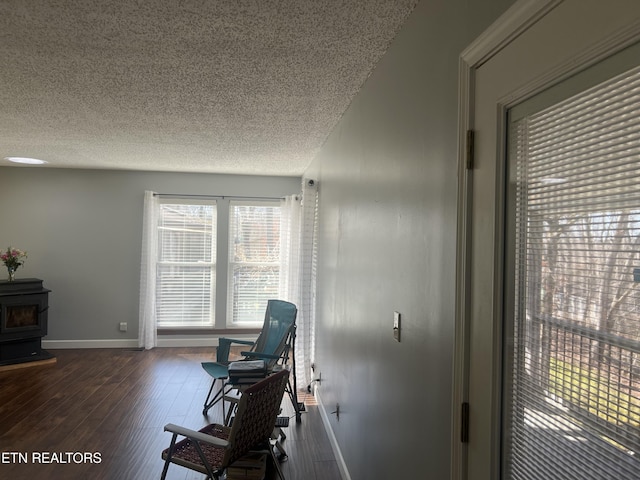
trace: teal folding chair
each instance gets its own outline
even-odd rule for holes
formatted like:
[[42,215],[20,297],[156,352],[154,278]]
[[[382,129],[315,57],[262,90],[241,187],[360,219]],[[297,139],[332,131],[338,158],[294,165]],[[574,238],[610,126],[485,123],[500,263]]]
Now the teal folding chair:
[[[228,383],[229,375],[228,366],[230,362],[229,355],[232,344],[251,345],[250,350],[241,352],[242,360],[264,360],[267,366],[267,371],[271,373],[276,365],[287,366],[290,354],[294,350],[296,325],[297,307],[292,303],[280,300],[268,300],[264,322],[260,335],[255,342],[226,338],[220,338],[216,356],[216,362],[203,362],[202,367],[212,378],[212,384],[204,404],[203,415],[207,415],[208,411],[219,401],[223,399],[225,394],[234,387]],[[295,371],[295,357],[291,354],[293,386],[289,382],[287,391],[294,405],[297,420],[300,421],[300,407],[297,401]],[[219,385],[218,389],[214,390],[217,383]]]

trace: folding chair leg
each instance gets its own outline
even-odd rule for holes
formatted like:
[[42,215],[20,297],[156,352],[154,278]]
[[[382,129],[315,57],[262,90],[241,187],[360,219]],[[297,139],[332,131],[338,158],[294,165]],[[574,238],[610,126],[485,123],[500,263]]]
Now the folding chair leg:
[[[269,451],[274,467],[276,470],[280,479],[281,480],[285,480],[285,478],[280,467],[280,463],[276,457],[272,447],[270,445]],[[278,443],[276,443],[277,447]]]
[[294,408],[297,423],[300,423],[302,418],[300,404],[298,401],[297,393],[294,385],[293,387],[289,381],[286,387],[286,392],[288,395]]
[[288,454],[287,454],[279,440],[277,440],[275,446],[278,449],[279,453],[277,459],[279,462],[283,462],[287,460],[288,458]]
[[212,393],[217,382],[217,379],[214,379],[211,386],[205,401],[202,414],[206,416],[209,410],[219,401],[223,398],[224,388],[224,382],[218,391],[212,397]]
[[[292,374],[288,381],[288,392],[292,402],[296,415],[296,422],[300,423],[302,419],[301,412],[300,403],[298,402],[297,391],[296,367],[295,354],[295,344],[296,336],[294,331],[292,342]],[[293,387],[291,384],[291,379],[293,382]]]
[[224,425],[226,426],[230,426],[232,416],[236,408],[236,404],[230,404],[226,413],[224,420]]
[[209,401],[212,394],[214,387],[216,383],[216,380],[213,380],[203,406],[203,415],[207,415],[208,411],[213,405],[213,401]]
[[223,407],[224,425],[230,427],[233,414],[237,411],[237,407],[240,400],[240,391],[232,386],[229,386],[228,390],[226,390],[223,399]]
[[166,458],[161,477],[161,480],[165,480],[169,465],[170,465],[176,440],[178,434],[174,432],[167,454],[167,458]]

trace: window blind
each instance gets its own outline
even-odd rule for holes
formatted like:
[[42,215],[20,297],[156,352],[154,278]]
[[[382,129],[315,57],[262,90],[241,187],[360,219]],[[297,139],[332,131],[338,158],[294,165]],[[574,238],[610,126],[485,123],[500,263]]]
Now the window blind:
[[227,324],[232,327],[237,326],[261,325],[264,319],[265,307],[269,299],[278,298],[280,279],[280,209],[279,202],[268,202],[252,203],[233,201],[230,204],[229,218],[230,226],[228,301],[227,314]]
[[545,109],[519,118],[510,125],[509,150],[513,200],[513,277],[515,297],[508,341],[509,358],[505,358],[505,412],[503,438],[503,478],[514,479],[625,479],[638,478],[640,462],[640,68],[635,68]]
[[213,201],[206,204],[161,203],[158,224],[158,251],[156,301],[158,327],[213,327],[214,323],[215,262],[216,254],[216,206]]

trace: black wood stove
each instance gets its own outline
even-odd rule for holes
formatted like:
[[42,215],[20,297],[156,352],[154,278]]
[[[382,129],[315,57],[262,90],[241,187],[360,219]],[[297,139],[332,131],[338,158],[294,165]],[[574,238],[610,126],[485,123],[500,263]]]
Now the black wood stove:
[[44,288],[42,279],[18,279],[12,282],[0,281],[0,366],[33,361],[50,359],[54,356],[41,348],[41,338],[47,334],[48,320],[48,295],[50,290]]

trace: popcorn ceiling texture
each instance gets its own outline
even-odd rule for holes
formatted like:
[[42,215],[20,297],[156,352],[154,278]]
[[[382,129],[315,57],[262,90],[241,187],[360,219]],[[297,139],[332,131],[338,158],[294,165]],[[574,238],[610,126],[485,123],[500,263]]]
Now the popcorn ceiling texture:
[[127,1],[1,0],[0,9],[0,156],[31,156],[48,160],[51,167],[99,168],[299,176],[305,170],[414,7],[418,0],[131,0]]

